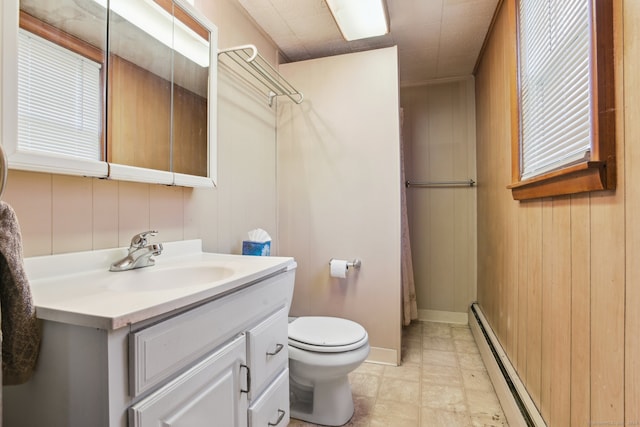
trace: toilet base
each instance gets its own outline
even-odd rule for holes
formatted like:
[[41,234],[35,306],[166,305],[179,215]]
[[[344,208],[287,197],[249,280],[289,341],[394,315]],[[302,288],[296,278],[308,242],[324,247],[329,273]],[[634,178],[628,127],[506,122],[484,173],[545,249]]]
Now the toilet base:
[[290,401],[291,405],[290,412],[291,417],[311,423],[329,426],[341,426],[347,423],[352,417],[354,413],[354,407],[350,384],[346,376],[316,383],[313,388],[299,384],[294,380],[290,378]]

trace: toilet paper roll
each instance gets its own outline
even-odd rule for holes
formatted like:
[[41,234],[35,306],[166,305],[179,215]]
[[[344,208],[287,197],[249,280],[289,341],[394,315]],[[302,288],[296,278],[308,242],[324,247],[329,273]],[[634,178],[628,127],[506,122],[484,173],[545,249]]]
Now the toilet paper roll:
[[342,260],[332,259],[330,262],[330,273],[331,277],[341,278],[345,278],[347,273],[348,267],[346,260]]

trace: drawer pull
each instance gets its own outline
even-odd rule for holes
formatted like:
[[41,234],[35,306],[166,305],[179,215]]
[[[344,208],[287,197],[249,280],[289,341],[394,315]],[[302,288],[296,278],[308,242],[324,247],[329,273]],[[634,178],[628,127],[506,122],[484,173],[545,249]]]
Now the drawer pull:
[[274,352],[267,352],[266,354],[269,356],[274,356],[278,354],[284,347],[282,344],[277,344]]
[[251,389],[251,376],[250,369],[247,365],[241,364],[240,366],[241,370],[242,368],[246,369],[246,390],[241,387],[240,388],[240,392],[242,393],[246,393],[248,394]]
[[279,415],[277,421],[274,423],[269,422],[268,425],[269,426],[277,426],[281,422],[284,417],[286,413],[286,412],[280,409],[278,409],[278,413]]

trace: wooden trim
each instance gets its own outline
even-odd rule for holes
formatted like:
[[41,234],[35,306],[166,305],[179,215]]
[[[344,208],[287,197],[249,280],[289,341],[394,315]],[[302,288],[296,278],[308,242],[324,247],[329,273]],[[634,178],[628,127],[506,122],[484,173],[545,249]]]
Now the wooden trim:
[[104,65],[104,51],[92,45],[87,42],[61,30],[47,23],[36,18],[20,9],[20,27],[28,31],[78,54]]
[[202,25],[186,11],[181,7],[173,2],[172,0],[154,0],[157,4],[170,14],[182,22],[188,27],[205,40],[209,41],[210,34],[209,30]]
[[520,129],[519,125],[520,121],[519,82],[520,78],[519,76],[518,33],[518,8],[516,0],[510,0],[506,2],[508,25],[512,34],[516,36],[509,38],[509,49],[512,53],[509,57],[509,71],[512,78],[512,83],[510,84],[511,138],[511,169],[512,183],[520,180],[520,159],[521,155],[520,146]]
[[175,8],[174,13],[175,17],[177,18],[200,36],[206,41],[208,42],[210,37],[210,32],[192,17],[189,13],[182,9],[179,5],[175,4]]
[[515,200],[526,200],[536,198],[574,194],[593,191],[610,190],[616,187],[611,188],[611,177],[616,175],[609,169],[615,169],[615,162],[596,162],[588,161],[526,180],[513,183],[506,188],[512,189],[512,195]]
[[597,139],[597,144],[593,144],[592,151],[592,159],[600,161],[615,157],[615,141],[616,137],[615,126],[616,119],[615,108],[615,83],[613,25],[613,0],[592,0],[594,19],[592,30],[594,42],[592,54],[596,64],[592,70],[593,76],[592,82],[593,87],[595,111],[593,132]]
[[[568,167],[521,182],[520,159],[519,75],[517,62],[513,75],[511,107],[512,139],[512,184],[507,187],[512,190],[512,195],[515,200],[519,200],[616,189],[615,147],[616,131],[614,47],[613,24],[613,0],[592,0],[592,57],[594,63],[592,67],[592,90],[594,110],[592,114],[593,128],[593,137],[589,161]],[[519,35],[516,0],[511,0],[508,4],[515,9],[511,15],[515,18],[514,37],[516,52],[516,61],[519,61],[517,41]]]
[[[491,35],[493,31],[494,26],[500,11],[503,6],[505,2],[504,0],[498,0],[493,16],[488,29],[485,36],[484,40],[479,53],[476,60],[472,74],[475,75],[477,74],[481,61],[484,56],[485,51]],[[508,0],[507,3],[511,3]]]

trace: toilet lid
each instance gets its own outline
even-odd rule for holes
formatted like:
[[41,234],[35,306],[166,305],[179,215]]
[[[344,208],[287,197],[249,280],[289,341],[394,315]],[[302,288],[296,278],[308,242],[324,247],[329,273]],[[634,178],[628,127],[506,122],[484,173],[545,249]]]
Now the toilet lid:
[[355,322],[346,319],[331,317],[320,317],[310,316],[308,317],[300,317],[289,324],[288,332],[290,345],[300,348],[313,351],[330,352],[337,351],[348,351],[358,348],[363,345],[368,338],[367,332],[362,326]]

